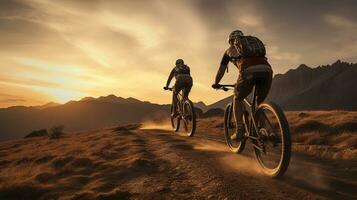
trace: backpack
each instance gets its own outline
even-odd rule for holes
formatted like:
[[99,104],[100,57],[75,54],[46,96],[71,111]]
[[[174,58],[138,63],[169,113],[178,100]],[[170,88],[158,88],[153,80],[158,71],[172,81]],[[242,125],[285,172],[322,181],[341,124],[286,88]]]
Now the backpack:
[[239,55],[244,58],[249,57],[265,57],[266,53],[266,50],[264,45],[262,41],[256,37],[252,36],[241,36],[237,38],[236,37],[234,44],[234,45],[237,50]]
[[177,74],[190,74],[190,70],[188,66],[186,65],[180,65],[182,66],[177,66],[175,67],[176,73]]

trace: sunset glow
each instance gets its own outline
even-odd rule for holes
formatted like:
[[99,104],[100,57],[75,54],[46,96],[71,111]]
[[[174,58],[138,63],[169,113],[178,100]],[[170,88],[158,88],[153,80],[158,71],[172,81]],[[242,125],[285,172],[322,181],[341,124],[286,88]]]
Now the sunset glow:
[[[220,92],[214,92],[210,87],[214,79],[222,54],[227,47],[226,38],[230,31],[239,28],[247,34],[256,35],[266,43],[269,58],[275,73],[282,73],[303,63],[313,66],[332,62],[338,59],[353,62],[357,60],[357,27],[355,9],[349,8],[331,10],[330,7],[340,8],[338,2],[324,5],[312,6],[306,11],[303,3],[295,5],[297,12],[287,12],[289,5],[282,3],[278,9],[260,1],[143,1],[69,1],[36,0],[8,1],[2,2],[0,21],[1,48],[0,53],[0,107],[19,105],[37,105],[52,101],[62,103],[72,100],[77,100],[87,96],[97,97],[112,94],[124,97],[132,97],[157,103],[169,103],[171,94],[162,90],[169,72],[177,58],[183,58],[191,68],[194,81],[191,97],[193,101],[213,102],[231,94]],[[230,72],[222,82],[235,83],[238,72],[231,67]],[[306,18],[296,22],[295,17]],[[285,22],[278,21],[282,17],[286,18]],[[300,16],[303,9],[306,16]],[[308,21],[302,25],[300,21]],[[313,31],[309,27],[317,27]]]

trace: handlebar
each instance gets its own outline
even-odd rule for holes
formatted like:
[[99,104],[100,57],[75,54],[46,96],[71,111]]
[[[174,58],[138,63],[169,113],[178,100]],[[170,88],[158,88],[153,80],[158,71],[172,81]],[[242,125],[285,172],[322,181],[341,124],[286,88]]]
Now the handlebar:
[[164,86],[164,90],[174,91],[173,90],[172,86],[171,88],[169,87],[166,88],[166,90]]
[[220,88],[217,89],[223,89],[221,90],[227,91],[231,89],[234,89],[236,85],[232,84],[234,85],[230,84],[219,84]]
[[[171,88],[169,87],[164,87],[164,90],[174,91],[173,90],[172,86]],[[181,92],[177,93],[177,95],[182,96],[183,96]]]
[[[237,85],[233,84],[219,84],[220,88],[216,88],[219,89],[221,89],[225,91],[227,91],[231,89],[235,89],[233,88]],[[168,87],[165,89],[165,86],[164,89],[166,90],[170,90],[168,91],[173,91],[173,88]]]

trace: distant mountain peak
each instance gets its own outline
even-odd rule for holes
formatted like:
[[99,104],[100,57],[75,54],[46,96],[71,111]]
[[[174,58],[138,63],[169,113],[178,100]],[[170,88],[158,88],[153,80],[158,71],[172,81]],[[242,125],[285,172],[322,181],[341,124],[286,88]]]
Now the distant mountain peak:
[[337,61],[332,64],[332,65],[341,64],[342,62],[339,58]]
[[61,104],[54,102],[50,102],[39,106],[34,106],[35,108],[40,109],[44,109],[52,107],[55,107],[61,105]]
[[97,98],[91,97],[85,97],[80,100],[81,101],[99,101],[108,102],[121,103],[126,102],[130,103],[135,102],[143,102],[139,100],[132,97],[125,98],[119,97],[113,94],[110,94],[106,96],[101,96]]
[[85,97],[79,100],[82,101],[88,101],[95,100],[95,98],[91,97]]
[[98,98],[97,99],[97,100],[102,101],[109,101],[114,102],[121,101],[125,100],[125,99],[121,97],[117,97],[116,95],[112,94],[105,96],[101,96]]
[[118,98],[116,95],[112,94],[105,96],[108,98]]
[[298,70],[308,70],[313,69],[311,68],[305,64],[301,64],[295,69]]
[[136,102],[141,102],[141,101],[137,99],[132,97],[130,97],[126,98],[127,101]]
[[194,106],[202,110],[202,111],[206,111],[207,109],[207,105],[202,101],[198,101],[200,102],[194,103]]
[[354,64],[346,62],[339,60],[338,60],[331,65],[333,67],[348,67]]
[[207,105],[203,102],[203,101],[200,101],[195,104]]
[[103,98],[108,99],[113,99],[120,98],[122,97],[117,97],[117,96],[113,94],[110,94],[106,96],[101,96],[97,99]]

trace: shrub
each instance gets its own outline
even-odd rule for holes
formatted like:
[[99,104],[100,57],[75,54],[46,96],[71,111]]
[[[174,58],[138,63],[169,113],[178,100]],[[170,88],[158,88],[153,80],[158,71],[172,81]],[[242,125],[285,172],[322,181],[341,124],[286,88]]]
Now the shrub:
[[58,139],[64,134],[63,129],[64,131],[64,126],[60,125],[56,125],[56,126],[51,127],[48,133],[49,138],[52,139]]
[[45,129],[41,129],[39,130],[35,130],[30,133],[23,138],[39,137],[42,136],[47,136],[48,134],[47,130]]

